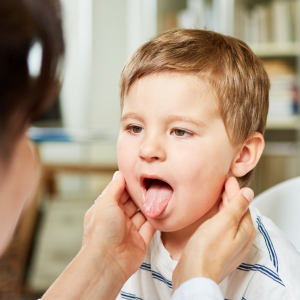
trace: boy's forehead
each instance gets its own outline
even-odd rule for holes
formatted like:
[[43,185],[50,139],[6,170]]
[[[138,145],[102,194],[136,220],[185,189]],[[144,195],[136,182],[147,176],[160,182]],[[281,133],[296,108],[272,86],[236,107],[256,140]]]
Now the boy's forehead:
[[138,79],[134,82],[125,96],[122,105],[122,114],[133,108],[136,109],[139,107],[144,109],[155,102],[156,105],[160,105],[165,101],[171,101],[171,105],[170,109],[178,107],[179,108],[184,108],[197,109],[197,107],[204,107],[213,114],[219,117],[219,102],[215,92],[208,80],[201,78],[194,73],[172,72],[160,72],[160,73],[148,75]]

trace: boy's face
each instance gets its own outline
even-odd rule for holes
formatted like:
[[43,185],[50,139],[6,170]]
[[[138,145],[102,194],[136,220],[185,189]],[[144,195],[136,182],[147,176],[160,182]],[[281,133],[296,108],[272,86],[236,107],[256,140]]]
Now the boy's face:
[[121,127],[118,142],[118,160],[119,168],[125,178],[128,192],[133,200],[144,213],[154,228],[163,231],[175,231],[186,227],[198,220],[218,205],[224,182],[229,172],[236,149],[231,145],[223,123],[218,113],[217,100],[208,84],[193,75],[173,73],[160,73],[142,78],[134,83],[124,100]]

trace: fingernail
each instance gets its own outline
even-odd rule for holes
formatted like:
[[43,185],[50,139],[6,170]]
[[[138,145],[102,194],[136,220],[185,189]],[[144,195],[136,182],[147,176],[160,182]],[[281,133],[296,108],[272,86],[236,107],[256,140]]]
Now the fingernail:
[[116,179],[116,178],[118,171],[116,171],[113,176],[112,180]]
[[242,193],[245,198],[250,202],[251,202],[254,196],[254,192],[250,189],[244,189]]

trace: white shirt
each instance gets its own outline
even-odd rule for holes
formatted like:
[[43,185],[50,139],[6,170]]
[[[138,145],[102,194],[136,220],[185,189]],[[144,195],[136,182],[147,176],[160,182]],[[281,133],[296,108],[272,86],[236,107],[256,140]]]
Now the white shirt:
[[[233,272],[227,277],[223,281],[219,286],[225,299],[234,300],[262,300],[266,299],[279,300],[293,300],[300,299],[300,255],[290,242],[286,239],[281,231],[276,227],[272,221],[261,215],[255,207],[251,207],[251,212],[252,218],[256,231],[256,237],[250,254],[247,260],[243,263]],[[144,262],[138,271],[126,282],[117,298],[118,299],[159,300],[166,300],[171,298],[172,288],[172,273],[178,263],[171,259],[169,252],[164,247],[160,238],[160,232],[156,232],[148,248]]]
[[205,300],[224,300],[219,287],[215,282],[207,278],[203,278],[197,277],[199,278],[194,278],[187,281],[182,284],[174,293],[171,298],[171,300],[200,300],[198,299]]

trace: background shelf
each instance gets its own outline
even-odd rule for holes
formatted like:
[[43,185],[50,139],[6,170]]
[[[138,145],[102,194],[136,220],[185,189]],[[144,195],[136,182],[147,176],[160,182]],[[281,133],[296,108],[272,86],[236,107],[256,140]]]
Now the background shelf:
[[300,43],[288,43],[284,44],[272,43],[266,43],[264,44],[251,44],[250,46],[253,51],[257,56],[262,57],[288,57],[299,56],[300,54]]
[[299,130],[300,126],[300,117],[297,115],[294,116],[278,117],[271,116],[273,117],[268,117],[267,121],[267,125],[266,128],[269,129],[284,129]]

